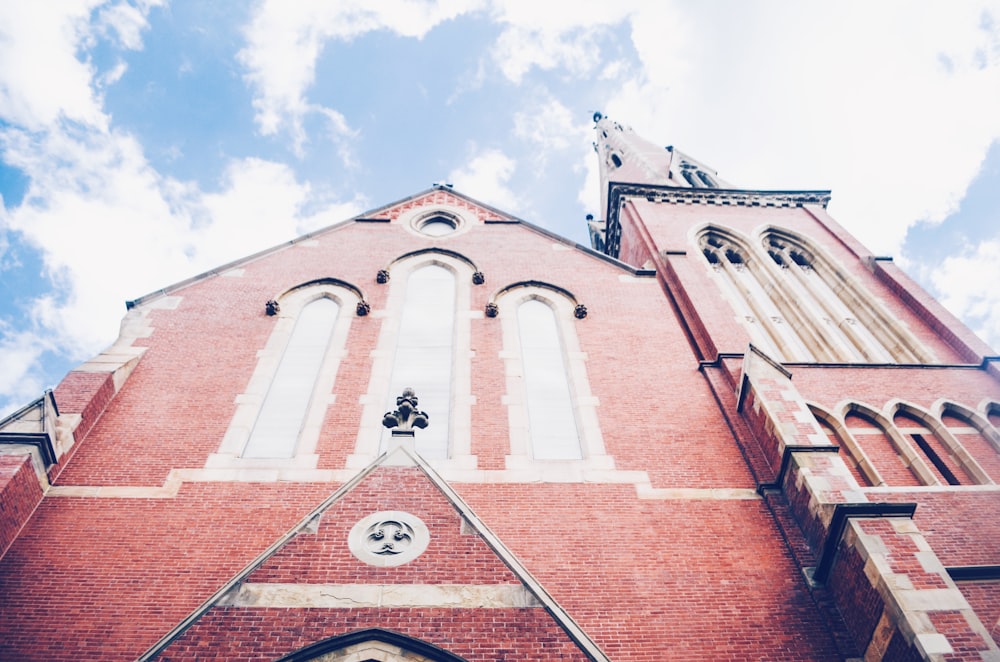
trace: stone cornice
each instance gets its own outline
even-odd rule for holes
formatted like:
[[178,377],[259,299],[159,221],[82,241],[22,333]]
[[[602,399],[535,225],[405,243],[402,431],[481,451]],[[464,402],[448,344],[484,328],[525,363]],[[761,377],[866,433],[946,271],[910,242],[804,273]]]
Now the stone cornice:
[[652,202],[671,204],[700,204],[726,206],[771,207],[777,208],[798,207],[808,204],[816,204],[826,208],[831,198],[829,190],[800,191],[778,191],[677,187],[643,184],[608,182],[608,205],[605,238],[605,253],[617,259],[619,253],[621,228],[619,222],[620,209],[627,197],[642,198]]

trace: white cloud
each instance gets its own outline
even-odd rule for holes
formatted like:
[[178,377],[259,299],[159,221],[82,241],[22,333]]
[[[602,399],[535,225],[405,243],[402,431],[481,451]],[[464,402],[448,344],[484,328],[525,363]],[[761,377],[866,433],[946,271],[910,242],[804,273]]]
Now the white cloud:
[[833,214],[877,252],[897,252],[906,228],[921,219],[940,220],[953,209],[975,174],[991,141],[1000,134],[1000,56],[997,27],[983,29],[983,5],[919,5],[907,3],[854,3],[775,5],[766,2],[730,5],[722,12],[718,6],[693,3],[644,7],[632,14],[633,40],[644,69],[615,94],[607,113],[631,125],[645,136],[673,143],[720,169],[722,178],[747,187],[833,188]]
[[514,136],[529,142],[534,148],[542,161],[549,151],[566,149],[572,146],[577,146],[586,139],[587,132],[572,114],[567,107],[549,95],[547,98],[529,106],[514,114]]
[[[478,8],[483,4],[478,0],[440,0],[434,3],[415,0],[392,0],[374,3],[364,0],[328,1],[314,0],[289,3],[282,0],[264,0],[256,8],[249,24],[244,31],[247,44],[238,54],[238,59],[246,69],[245,78],[254,90],[254,105],[258,127],[265,136],[275,134],[282,128],[289,129],[298,148],[306,140],[302,122],[305,115],[312,112],[339,113],[309,102],[305,93],[314,81],[316,63],[325,41],[332,39],[346,40],[375,30],[387,30],[402,36],[421,38],[436,25]],[[344,121],[343,131],[350,131]]]
[[607,2],[603,0],[581,0],[574,3],[571,12],[556,4],[539,3],[533,0],[494,0],[492,15],[504,28],[492,50],[492,58],[506,78],[515,83],[520,83],[525,75],[535,68],[545,70],[560,69],[575,77],[583,77],[594,71],[603,62],[598,39],[610,26],[627,18],[639,2]]
[[29,332],[16,332],[0,321],[0,357],[2,357],[3,370],[0,370],[0,419],[6,415],[41,395],[44,387],[37,368],[37,360],[45,348],[37,336]]
[[91,36],[90,11],[99,3],[95,0],[56,2],[0,2],[0,63],[4,63],[0,68],[0,116],[9,122],[32,129],[40,129],[57,121],[60,116],[89,125],[106,127],[106,119],[90,86],[93,69],[89,63],[77,60],[76,49]]
[[1000,239],[994,239],[966,249],[961,254],[948,257],[930,271],[929,277],[943,304],[954,314],[965,320],[976,333],[995,349],[1000,347],[1000,292],[995,285],[1000,282],[1000,261],[996,260],[1000,252]]
[[477,154],[463,167],[452,171],[449,175],[449,180],[454,186],[456,190],[504,210],[517,211],[523,207],[515,193],[507,186],[516,169],[516,162],[498,149],[486,149]]
[[142,48],[142,34],[149,26],[147,18],[152,8],[163,5],[165,0],[139,0],[136,5],[123,1],[101,7],[97,17],[97,28],[109,37],[113,33],[117,38],[118,43],[124,48],[132,50],[138,50]]

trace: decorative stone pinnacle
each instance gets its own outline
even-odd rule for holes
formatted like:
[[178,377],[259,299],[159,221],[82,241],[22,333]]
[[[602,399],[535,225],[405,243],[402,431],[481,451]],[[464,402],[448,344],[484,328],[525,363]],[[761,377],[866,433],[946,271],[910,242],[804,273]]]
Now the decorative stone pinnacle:
[[417,409],[418,399],[411,387],[405,387],[401,396],[396,398],[397,409],[393,412],[388,412],[384,415],[382,423],[384,427],[393,429],[400,432],[412,432],[414,428],[427,428],[429,418],[427,414]]

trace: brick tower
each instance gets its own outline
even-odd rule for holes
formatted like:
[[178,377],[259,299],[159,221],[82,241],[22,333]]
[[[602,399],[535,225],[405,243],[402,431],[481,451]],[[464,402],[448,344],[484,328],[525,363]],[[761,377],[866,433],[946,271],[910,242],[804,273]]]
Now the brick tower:
[[582,247],[442,185],[129,302],[119,341],[0,425],[0,659],[25,660],[702,660],[996,660],[1000,635],[1000,384],[992,352],[884,258],[870,255],[825,213],[828,192],[737,190],[692,156],[648,142],[599,114],[595,121],[605,219],[589,222],[593,247]]

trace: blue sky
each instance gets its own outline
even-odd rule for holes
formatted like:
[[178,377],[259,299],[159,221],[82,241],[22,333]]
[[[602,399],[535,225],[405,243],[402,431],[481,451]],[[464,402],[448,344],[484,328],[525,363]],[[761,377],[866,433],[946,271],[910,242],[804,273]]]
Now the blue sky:
[[585,244],[584,214],[601,216],[590,117],[598,109],[654,141],[673,144],[718,169],[723,179],[748,188],[831,188],[833,216],[879,254],[889,254],[993,346],[1000,346],[1000,105],[1000,3],[704,1],[580,1],[569,10],[525,0],[203,2],[52,0],[0,4],[0,414],[27,402],[115,340],[126,301],[228,261],[446,181],[458,189]]

